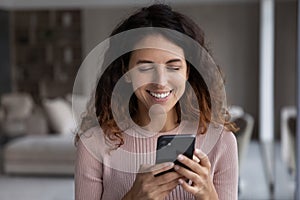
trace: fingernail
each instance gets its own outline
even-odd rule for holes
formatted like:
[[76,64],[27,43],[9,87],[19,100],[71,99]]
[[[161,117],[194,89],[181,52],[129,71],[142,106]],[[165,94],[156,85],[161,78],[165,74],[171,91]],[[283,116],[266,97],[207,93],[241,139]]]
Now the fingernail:
[[182,161],[184,159],[183,155],[179,154],[181,155],[178,155],[177,159],[180,161]]
[[201,152],[201,150],[199,149],[195,149],[195,153],[200,154]]
[[180,168],[179,167],[178,165],[175,165],[174,168],[176,171]]
[[174,165],[174,163],[172,162],[168,162],[167,161],[166,166],[171,167],[175,166]]
[[178,180],[179,184],[183,184],[183,180],[181,179]]

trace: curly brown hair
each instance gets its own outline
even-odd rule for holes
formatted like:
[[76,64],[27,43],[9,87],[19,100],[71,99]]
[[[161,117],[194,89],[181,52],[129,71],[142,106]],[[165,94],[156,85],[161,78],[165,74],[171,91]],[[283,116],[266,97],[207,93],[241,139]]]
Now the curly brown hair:
[[[201,46],[201,52],[187,52],[186,46],[191,46],[194,44],[182,44],[186,42],[177,37],[168,35],[164,37],[183,48],[186,58],[188,69],[188,84],[181,100],[185,105],[181,107],[178,101],[175,107],[178,117],[178,123],[184,119],[191,120],[199,119],[198,134],[204,134],[208,128],[208,124],[212,122],[221,123],[230,131],[237,131],[235,125],[229,122],[230,116],[223,104],[224,96],[218,92],[223,88],[224,80],[220,69],[217,65],[217,71],[209,71],[209,66],[207,66],[209,76],[218,76],[219,78],[212,85],[213,89],[209,89],[203,77],[199,72],[196,65],[206,64],[202,60],[207,60],[208,50],[205,44],[203,31],[188,17],[178,12],[172,10],[170,6],[163,4],[154,4],[154,5],[140,9],[116,27],[112,32],[111,37],[129,30],[148,27],[155,27],[169,29],[185,35],[193,39],[197,44]],[[92,97],[84,114],[77,137],[77,139],[88,129],[99,124],[107,139],[117,148],[124,144],[123,133],[124,128],[119,127],[114,117],[118,116],[118,121],[128,121],[128,116],[126,112],[130,112],[130,117],[134,117],[137,112],[137,97],[133,94],[130,98],[129,105],[120,104],[122,101],[122,94],[113,93],[116,84],[127,71],[131,52],[127,52],[110,63],[111,57],[114,50],[109,48],[105,56],[103,66],[108,66],[103,72],[97,84],[94,97]],[[191,57],[202,62],[197,64],[189,62],[189,57]],[[118,108],[118,115],[113,114],[112,107]],[[124,37],[123,43],[117,45],[128,45],[129,42]],[[213,113],[212,105],[216,106],[218,112]],[[137,42],[146,35],[142,35],[136,37]],[[130,87],[130,85],[124,83],[125,87]],[[114,42],[112,39],[111,43],[113,47]],[[158,31],[159,34],[166,35]],[[116,101],[111,99],[117,99]]]

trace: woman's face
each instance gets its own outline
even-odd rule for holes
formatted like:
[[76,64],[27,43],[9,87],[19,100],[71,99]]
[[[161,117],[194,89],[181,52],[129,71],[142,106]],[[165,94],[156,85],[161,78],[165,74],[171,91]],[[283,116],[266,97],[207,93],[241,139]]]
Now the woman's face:
[[148,114],[149,109],[154,105],[158,105],[165,110],[163,112],[167,113],[174,108],[175,105],[184,92],[187,78],[187,65],[184,56],[183,50],[178,46],[158,34],[154,36],[148,36],[138,43],[137,47],[153,46],[156,48],[146,48],[135,50],[131,55],[129,63],[129,70],[127,80],[132,83],[135,94],[138,100],[138,108],[140,112]]

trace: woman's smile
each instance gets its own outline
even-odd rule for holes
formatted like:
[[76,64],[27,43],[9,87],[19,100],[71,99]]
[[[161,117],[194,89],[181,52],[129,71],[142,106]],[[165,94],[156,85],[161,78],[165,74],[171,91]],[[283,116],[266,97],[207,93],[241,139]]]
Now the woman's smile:
[[172,91],[173,90],[165,91],[156,91],[146,90],[151,96],[152,97],[153,97],[155,101],[159,102],[163,102],[167,101],[169,96],[171,95]]

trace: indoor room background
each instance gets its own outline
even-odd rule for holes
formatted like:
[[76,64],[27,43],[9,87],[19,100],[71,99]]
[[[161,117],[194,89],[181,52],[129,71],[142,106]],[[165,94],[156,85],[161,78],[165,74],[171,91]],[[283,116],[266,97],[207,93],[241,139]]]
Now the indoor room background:
[[[14,4],[0,3],[0,97],[6,93],[27,92],[32,95],[35,102],[40,103],[41,99],[63,97],[71,93],[76,74],[83,60],[93,48],[107,38],[117,23],[141,6],[148,5],[153,1],[143,1],[139,3],[128,0],[118,4],[114,1],[105,1],[94,4],[77,3],[71,4],[55,1],[51,3],[44,1],[30,5],[20,0]],[[206,42],[216,62],[222,69],[225,75],[225,80],[227,96],[227,102],[229,106],[237,106],[253,117],[254,123],[250,143],[254,142],[258,149],[254,150],[250,144],[246,151],[247,155],[243,164],[243,169],[246,174],[250,166],[259,166],[247,159],[247,156],[256,158],[261,163],[260,170],[264,175],[265,190],[255,188],[255,184],[245,176],[241,175],[241,199],[248,199],[248,194],[255,195],[254,191],[258,191],[257,198],[271,198],[268,186],[268,169],[263,169],[266,164],[261,152],[259,131],[260,123],[260,107],[259,103],[260,81],[260,41],[261,5],[259,0],[249,0],[181,1],[170,2],[174,9],[186,14],[192,18],[204,31],[206,38]],[[282,177],[287,180],[288,191],[293,193],[295,188],[295,177],[289,171],[287,166],[283,162],[281,157],[282,125],[282,109],[289,106],[296,107],[297,98],[297,72],[296,68],[297,60],[297,0],[276,0],[274,10],[274,145],[275,150],[272,155],[273,163],[283,165],[280,169],[285,170],[278,178],[274,165],[275,180],[275,199],[285,198],[290,199],[293,195],[279,194],[277,190],[281,184]],[[46,48],[45,54],[33,54],[35,59],[40,60],[32,64],[30,59],[20,57],[27,51],[39,51],[39,49],[31,48],[22,49],[22,40],[17,40],[18,33],[23,35],[11,26],[17,27],[21,21],[16,21],[18,15],[40,12],[52,13],[57,17],[65,13],[71,13],[74,27],[67,35],[62,35],[60,40],[71,39],[72,43],[69,47],[72,53],[68,52],[65,47],[53,46]],[[67,176],[58,176],[56,181],[65,181],[67,190],[70,194],[63,194],[64,199],[74,199],[72,174]],[[81,85],[80,95],[86,95],[91,82],[89,78],[89,71],[85,71],[86,77],[78,81]],[[32,175],[11,175],[0,172],[0,198],[1,200],[1,184],[6,184],[1,179],[6,181],[13,177],[28,178]],[[23,66],[16,63],[18,59],[25,59],[27,63]],[[24,77],[24,73],[31,73],[33,77]],[[54,33],[50,31],[44,34],[49,37]],[[65,76],[57,77],[62,70]],[[41,175],[46,180],[50,175]],[[69,70],[64,71],[66,62]],[[59,41],[50,41],[54,44],[59,44]],[[250,155],[252,150],[258,155]],[[40,44],[45,46],[49,41]],[[34,179],[41,177],[33,175]],[[51,185],[50,190],[56,190]],[[62,57],[58,57],[61,50]],[[23,77],[22,81],[17,77]],[[52,27],[51,23],[46,25]],[[4,148],[4,143],[0,148]]]

